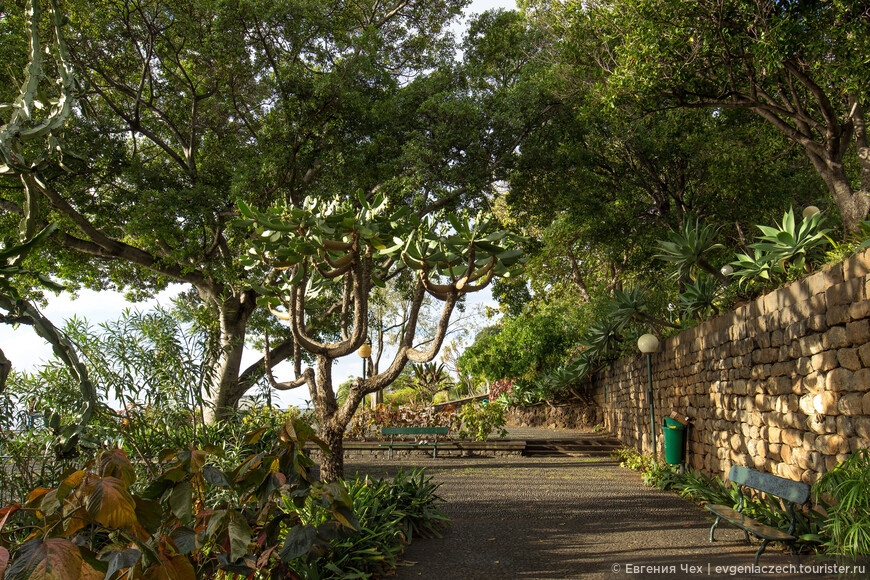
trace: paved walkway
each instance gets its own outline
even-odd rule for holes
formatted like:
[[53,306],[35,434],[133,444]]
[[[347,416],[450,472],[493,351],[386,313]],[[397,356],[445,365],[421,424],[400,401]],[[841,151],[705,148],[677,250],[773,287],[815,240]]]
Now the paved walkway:
[[[439,493],[446,501],[443,508],[453,521],[442,539],[416,539],[404,555],[408,566],[398,569],[397,579],[553,579],[576,578],[592,579],[703,578],[834,578],[833,573],[751,572],[755,549],[742,542],[742,532],[724,527],[717,529],[717,543],[707,541],[712,521],[704,510],[670,492],[644,486],[639,475],[607,459],[571,458],[417,458],[410,459],[348,461],[345,474],[351,476],[357,471],[378,477],[392,475],[397,469],[423,468],[441,487]],[[761,566],[824,565],[812,560],[792,556],[772,545],[760,560]],[[560,431],[538,430],[541,437],[550,438]],[[526,435],[536,434],[524,429]]]

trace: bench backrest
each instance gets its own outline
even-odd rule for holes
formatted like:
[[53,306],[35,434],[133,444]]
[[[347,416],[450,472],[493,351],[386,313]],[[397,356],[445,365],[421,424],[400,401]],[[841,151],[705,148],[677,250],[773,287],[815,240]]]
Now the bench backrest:
[[446,435],[449,431],[448,427],[386,427],[381,429],[381,435],[412,435],[435,434],[441,434]]
[[729,475],[729,480],[737,484],[746,486],[800,505],[804,504],[808,500],[810,493],[810,487],[804,483],[761,472],[737,465],[731,467]]

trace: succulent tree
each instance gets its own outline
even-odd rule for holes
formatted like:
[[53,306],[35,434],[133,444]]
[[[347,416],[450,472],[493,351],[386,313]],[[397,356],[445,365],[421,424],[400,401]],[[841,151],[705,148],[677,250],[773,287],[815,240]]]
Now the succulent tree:
[[433,401],[435,395],[440,392],[450,389],[454,384],[449,374],[446,370],[444,364],[436,364],[432,362],[414,365],[413,370],[414,374],[412,384],[414,389],[419,392],[422,400],[429,402]]
[[[343,432],[363,398],[391,384],[407,364],[430,362],[439,352],[453,311],[461,296],[484,289],[495,276],[509,276],[511,267],[521,262],[522,251],[513,248],[517,240],[506,231],[498,230],[493,220],[480,220],[473,224],[450,214],[448,224],[419,218],[406,206],[393,210],[383,196],[377,194],[368,199],[361,192],[356,200],[338,199],[326,202],[310,198],[298,207],[280,203],[260,212],[240,202],[241,217],[236,226],[251,229],[246,265],[263,283],[251,285],[261,296],[259,300],[276,316],[290,323],[294,339],[295,379],[272,384],[281,390],[307,386],[321,425],[321,436],[333,452],[322,461],[322,476],[332,481],[343,476]],[[391,282],[401,275],[410,279],[411,310],[391,365],[372,376],[355,378],[343,403],[339,406],[333,385],[332,366],[335,359],[354,353],[367,340],[369,299],[372,289]],[[332,293],[341,297],[334,311],[340,330],[333,336],[320,337],[309,325],[311,313],[317,306],[319,297]],[[414,347],[420,309],[427,294],[444,304],[433,339],[422,350]],[[316,361],[314,368],[301,369],[305,356]]]

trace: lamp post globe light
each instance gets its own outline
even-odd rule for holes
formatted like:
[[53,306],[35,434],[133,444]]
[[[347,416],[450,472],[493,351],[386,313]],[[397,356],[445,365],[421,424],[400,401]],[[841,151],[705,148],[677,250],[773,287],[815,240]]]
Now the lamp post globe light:
[[730,265],[726,265],[721,268],[721,272],[723,275],[727,277],[732,275],[734,271],[733,267]]
[[819,213],[821,211],[817,206],[811,205],[805,208],[802,213],[804,219],[808,219],[814,215]]
[[655,335],[647,333],[638,338],[638,347],[640,351],[646,355],[648,375],[648,394],[650,409],[651,431],[651,436],[653,455],[657,457],[657,440],[655,426],[655,408],[653,396],[653,387],[651,369],[651,354],[658,351],[659,347],[659,340]]
[[[365,343],[358,349],[357,353],[362,360],[363,365],[362,370],[362,378],[365,379],[367,375],[367,359],[371,357],[372,350],[370,345]],[[372,396],[371,403],[373,407],[380,403],[379,399],[382,395],[382,391],[379,391]]]

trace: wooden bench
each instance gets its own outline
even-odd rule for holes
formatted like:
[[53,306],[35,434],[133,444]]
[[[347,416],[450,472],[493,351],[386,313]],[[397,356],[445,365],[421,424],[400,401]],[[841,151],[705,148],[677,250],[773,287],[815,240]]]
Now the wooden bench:
[[[381,429],[381,436],[390,436],[390,443],[383,443],[379,445],[388,447],[388,459],[391,459],[393,448],[409,447],[414,448],[432,447],[433,451],[433,458],[437,458],[438,435],[446,435],[449,430],[447,427],[385,427]],[[410,443],[398,442],[394,442],[394,436],[398,436],[410,435],[434,435],[432,442],[416,442]]]
[[[791,544],[796,539],[793,535],[795,528],[795,505],[802,505],[809,499],[810,487],[804,483],[764,473],[741,466],[732,466],[728,479],[738,485],[739,499],[737,509],[723,505],[705,505],[706,509],[717,515],[710,531],[710,542],[715,541],[714,533],[719,521],[723,519],[743,530],[747,541],[750,542],[749,534],[751,533],[763,541],[755,555],[755,566],[770,541],[779,541]],[[742,514],[744,504],[743,487],[749,488],[783,499],[790,519],[788,532],[762,524]]]

